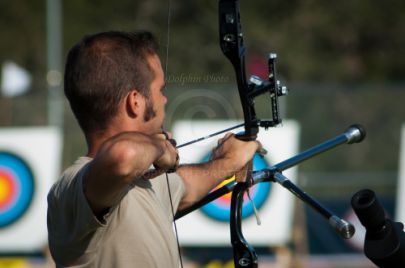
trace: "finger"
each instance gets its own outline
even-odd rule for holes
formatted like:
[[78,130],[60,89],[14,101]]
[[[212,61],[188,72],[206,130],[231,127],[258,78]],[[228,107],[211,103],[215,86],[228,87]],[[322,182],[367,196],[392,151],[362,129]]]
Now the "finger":
[[176,157],[176,161],[174,165],[165,172],[169,173],[172,173],[176,171],[179,165],[179,156],[177,152]]
[[232,132],[229,132],[225,134],[224,139],[228,139],[230,137],[234,135]]
[[167,140],[168,138],[168,140],[172,139],[172,134],[170,132],[162,130],[162,134],[164,134]]
[[255,142],[258,144],[258,149],[256,151],[262,156],[266,155],[268,151],[265,149],[263,147],[261,143],[261,142],[256,140]]
[[219,147],[223,142],[223,138],[220,138],[217,142],[217,146]]
[[253,163],[251,159],[250,161],[248,161],[242,169],[238,171],[235,175],[235,180],[238,182],[246,182],[249,177],[250,176],[251,176],[252,167]]
[[168,141],[173,145],[171,146],[176,147],[177,143],[175,139],[168,139]]
[[157,133],[153,135],[154,137],[160,140],[167,140],[166,135],[163,133]]
[[179,159],[179,155],[177,152],[176,157],[176,161],[175,166],[178,167],[179,165],[180,157]]
[[162,130],[162,134],[166,137],[164,138],[169,141],[173,147],[176,147],[177,143],[175,139],[172,138],[172,134],[169,132]]
[[228,139],[233,136],[234,136],[234,134],[230,132],[229,132],[225,134],[224,137],[219,139],[218,141],[218,145],[220,145]]
[[215,158],[217,154],[216,150],[217,152],[217,147],[215,147],[211,149],[211,151],[209,159],[210,160],[216,159]]
[[235,174],[235,178],[236,182],[245,182],[247,177],[247,169],[243,169],[239,171]]

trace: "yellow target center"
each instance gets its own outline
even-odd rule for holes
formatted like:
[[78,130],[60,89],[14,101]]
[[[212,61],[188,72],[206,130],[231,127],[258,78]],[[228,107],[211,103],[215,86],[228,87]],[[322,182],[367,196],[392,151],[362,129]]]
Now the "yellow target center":
[[10,184],[7,179],[3,176],[0,176],[0,204],[4,202],[6,200],[10,193],[11,189]]

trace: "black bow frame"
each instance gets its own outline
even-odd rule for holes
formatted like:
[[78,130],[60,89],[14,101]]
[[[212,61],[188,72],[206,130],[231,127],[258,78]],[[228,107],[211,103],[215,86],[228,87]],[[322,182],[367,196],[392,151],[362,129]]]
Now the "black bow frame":
[[[282,171],[342,144],[349,144],[361,142],[365,136],[365,130],[359,125],[352,125],[343,133],[331,139],[313,147],[297,155],[266,169],[252,172],[250,180],[241,184],[233,181],[214,191],[192,206],[176,213],[175,220],[232,191],[230,218],[231,243],[233,248],[235,268],[247,267],[254,268],[258,267],[258,258],[254,249],[245,239],[242,232],[242,216],[243,195],[252,185],[263,182],[277,182],[321,214],[337,232],[340,236],[346,239],[352,237],[355,230],[353,225],[335,215],[292,183],[288,178],[283,175]],[[244,133],[236,135],[239,139],[248,141],[256,139],[260,127],[268,128],[278,125],[282,120],[280,116],[278,97],[288,94],[287,90],[276,78],[276,53],[269,54],[268,63],[269,73],[267,82],[253,75],[248,82],[246,78],[245,65],[245,49],[240,17],[240,7],[239,0],[219,0],[219,36],[220,46],[224,54],[230,61],[234,67],[239,93],[244,115]],[[254,98],[266,93],[270,95],[271,111],[271,120],[261,120],[257,118],[254,105]],[[199,139],[177,147],[182,147],[200,140]],[[210,136],[216,135],[224,131],[220,131]]]

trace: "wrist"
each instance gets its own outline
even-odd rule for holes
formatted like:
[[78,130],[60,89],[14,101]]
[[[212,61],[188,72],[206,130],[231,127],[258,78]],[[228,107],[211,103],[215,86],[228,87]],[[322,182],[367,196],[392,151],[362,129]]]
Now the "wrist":
[[232,176],[238,171],[236,167],[235,162],[230,158],[219,158],[221,159],[216,159],[211,161],[210,165],[211,166],[206,169],[214,172],[213,176],[218,178],[222,180],[226,179]]

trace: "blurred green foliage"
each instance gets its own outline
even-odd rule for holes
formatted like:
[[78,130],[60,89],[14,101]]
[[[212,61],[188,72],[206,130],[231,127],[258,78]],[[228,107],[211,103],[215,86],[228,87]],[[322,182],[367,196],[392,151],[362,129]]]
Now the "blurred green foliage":
[[[305,149],[339,133],[352,123],[363,123],[368,131],[368,137],[364,143],[330,153],[301,165],[302,172],[329,172],[348,171],[391,172],[398,167],[399,137],[405,108],[401,101],[405,99],[403,71],[405,67],[405,1],[397,0],[376,1],[360,0],[354,1],[241,0],[241,16],[248,62],[261,65],[267,52],[277,52],[279,56],[278,65],[279,76],[291,89],[291,93],[283,103],[286,117],[298,120],[302,127],[301,148]],[[149,29],[157,35],[161,43],[161,55],[164,62],[166,57],[166,46],[169,45],[168,64],[168,110],[172,109],[174,101],[182,94],[196,88],[223,95],[231,103],[237,119],[241,116],[232,67],[220,50],[218,42],[217,0],[172,1],[144,1],[70,0],[63,2],[63,29],[64,58],[68,49],[86,34],[110,30],[124,30]],[[46,114],[46,1],[15,0],[11,1],[0,1],[0,62],[11,59],[31,72],[34,79],[31,91],[26,95],[12,99],[0,98],[0,126],[33,125],[43,125],[47,123]],[[65,126],[64,167],[85,151],[84,140],[67,104],[65,104]],[[225,118],[230,116],[218,108],[210,118]],[[166,125],[169,129],[175,119],[181,118],[185,115],[177,115]],[[265,113],[266,105],[261,103],[258,111]],[[195,116],[203,119],[209,117],[203,113]],[[262,65],[258,71],[266,70],[266,66]],[[197,103],[191,102],[185,106],[191,107]],[[199,104],[208,104],[202,98]],[[168,39],[168,14],[170,18]],[[249,74],[257,67],[248,69]],[[391,176],[389,180],[393,181],[397,178]],[[181,76],[189,78],[181,80]]]
[[[241,0],[241,13],[248,55],[256,54],[263,55],[268,52],[275,51],[280,55],[279,70],[288,81],[335,82],[348,82],[403,81],[402,75],[405,64],[404,52],[405,48],[405,2],[400,0],[372,1],[363,0],[338,2],[334,1],[263,0],[249,1]],[[219,50],[218,41],[217,0],[176,1],[170,0],[170,40],[169,61],[170,73],[179,73],[185,70],[189,73],[208,72],[229,72],[230,68]],[[116,29],[125,30],[148,29],[156,33],[162,44],[164,55],[167,35],[168,1],[143,1],[72,0],[63,2],[63,35],[65,52],[84,35],[101,31]],[[46,1],[15,0],[17,1],[0,1],[0,31],[2,38],[0,44],[0,61],[12,60],[26,67],[38,77],[37,90],[43,90],[44,76],[46,57]]]

